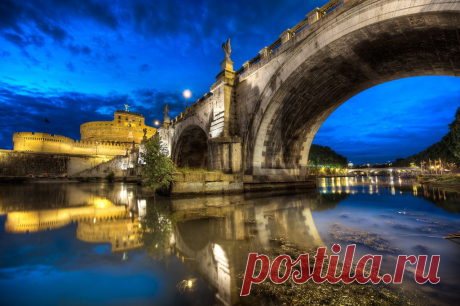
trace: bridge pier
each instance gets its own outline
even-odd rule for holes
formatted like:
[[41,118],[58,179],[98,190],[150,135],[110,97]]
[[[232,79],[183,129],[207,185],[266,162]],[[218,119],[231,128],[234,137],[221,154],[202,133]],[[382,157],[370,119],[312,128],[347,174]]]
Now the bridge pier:
[[226,174],[236,174],[241,173],[242,169],[242,139],[236,135],[232,137],[225,137],[213,138],[208,140],[208,164],[207,166],[208,170],[220,170]]

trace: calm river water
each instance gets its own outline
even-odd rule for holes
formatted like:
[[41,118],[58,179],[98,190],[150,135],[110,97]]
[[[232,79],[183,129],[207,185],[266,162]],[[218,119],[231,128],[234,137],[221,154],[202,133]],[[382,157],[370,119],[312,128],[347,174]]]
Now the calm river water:
[[239,288],[249,252],[263,253],[276,240],[282,239],[294,243],[330,246],[336,242],[344,246],[357,242],[356,259],[365,254],[383,254],[383,269],[393,274],[397,254],[442,255],[438,275],[442,281],[436,285],[416,285],[413,279],[414,268],[408,263],[402,287],[409,292],[419,291],[425,302],[448,305],[460,301],[460,244],[442,238],[460,231],[460,195],[418,185],[413,182],[390,178],[350,178],[320,179],[317,190],[300,193],[263,193],[228,196],[213,196],[184,199],[153,198],[145,189],[130,184],[38,183],[0,186],[0,223],[3,227],[0,234],[0,305],[218,305],[249,304],[255,301],[239,298]]

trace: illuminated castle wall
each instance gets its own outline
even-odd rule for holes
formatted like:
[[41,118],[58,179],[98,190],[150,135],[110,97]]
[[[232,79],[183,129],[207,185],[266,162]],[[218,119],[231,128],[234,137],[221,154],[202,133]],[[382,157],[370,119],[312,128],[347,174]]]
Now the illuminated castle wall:
[[145,125],[145,119],[141,114],[117,110],[114,115],[114,121],[100,121],[84,123],[80,126],[81,141],[76,140],[63,136],[44,133],[22,132],[13,134],[14,151],[57,153],[76,154],[83,154],[118,155],[124,155],[128,149],[132,148],[133,142],[137,145],[142,141],[144,135],[143,130],[147,129],[146,137],[150,139],[156,132],[156,128]]

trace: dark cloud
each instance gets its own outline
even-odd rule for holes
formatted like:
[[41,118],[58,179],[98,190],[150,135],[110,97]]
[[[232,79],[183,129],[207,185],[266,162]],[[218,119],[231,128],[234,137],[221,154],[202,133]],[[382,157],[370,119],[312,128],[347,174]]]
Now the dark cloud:
[[75,72],[75,68],[72,62],[68,61],[66,64],[67,69],[72,72]]
[[[72,43],[74,39],[60,24],[66,24],[68,20],[74,17],[91,19],[113,30],[117,28],[118,22],[108,3],[99,3],[87,0],[73,1],[47,0],[49,1],[18,1],[2,0],[0,3],[0,33],[4,38],[22,49],[29,45],[34,45],[42,48],[45,44],[44,36],[50,37],[54,41],[60,44],[74,54],[91,54],[91,49],[87,46],[82,46]],[[31,33],[31,28],[40,31],[42,35],[35,33]]]
[[139,69],[139,70],[143,72],[148,72],[152,70],[150,69],[152,69],[150,65],[146,64],[144,64],[140,66]]
[[40,63],[36,58],[31,55],[30,54],[30,53],[25,50],[21,50],[23,51],[21,52],[23,56],[29,60],[34,66],[38,66]]
[[43,36],[39,35],[19,35],[11,33],[5,33],[4,32],[3,37],[7,40],[21,48],[23,48],[31,44],[36,46],[41,47],[45,44]]
[[111,62],[115,62],[117,60],[117,56],[116,54],[108,53],[110,54],[105,54],[105,56],[104,56],[106,60],[106,61]]
[[37,27],[44,33],[53,38],[53,40],[59,42],[63,42],[64,40],[67,36],[67,32],[58,25],[54,24],[49,23],[51,22],[41,21],[37,21]]
[[87,55],[91,53],[91,49],[87,46],[80,46],[75,44],[69,43],[67,46],[67,47],[72,53],[76,55],[77,54],[81,54],[79,53],[85,54]]

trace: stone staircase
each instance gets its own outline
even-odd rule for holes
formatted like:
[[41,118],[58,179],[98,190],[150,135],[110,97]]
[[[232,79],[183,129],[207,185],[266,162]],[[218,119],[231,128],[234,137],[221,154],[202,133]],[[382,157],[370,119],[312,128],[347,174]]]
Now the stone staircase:
[[115,177],[122,177],[126,175],[124,171],[128,170],[123,170],[129,163],[130,156],[120,156],[115,157],[109,161],[102,163],[90,168],[84,170],[73,175],[71,177],[80,178],[105,178],[110,172],[114,172]]

